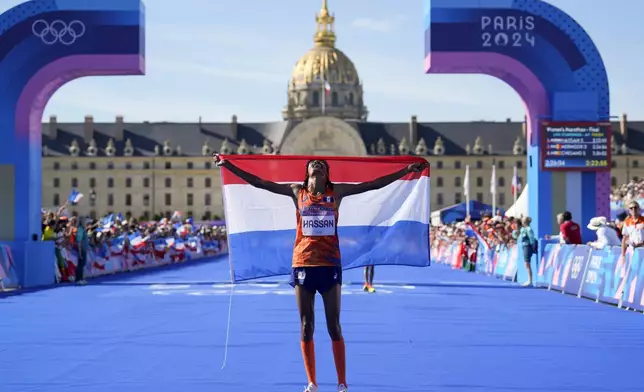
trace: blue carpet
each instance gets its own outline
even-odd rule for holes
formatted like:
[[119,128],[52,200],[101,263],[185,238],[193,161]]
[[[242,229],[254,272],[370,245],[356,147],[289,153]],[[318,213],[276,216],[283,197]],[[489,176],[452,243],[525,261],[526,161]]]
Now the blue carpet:
[[[69,286],[0,299],[0,392],[106,391],[131,392],[195,392],[302,391],[305,380],[299,345],[299,327],[294,295],[284,278],[267,279],[264,283],[241,284],[234,291],[228,363],[222,371],[230,287],[224,283],[230,274],[226,261],[213,262],[98,281],[84,287]],[[506,282],[436,266],[428,268],[376,267],[377,294],[361,292],[362,270],[345,271],[342,321],[347,345],[348,378],[350,391],[492,391],[641,391],[644,387],[644,373],[639,369],[644,359],[644,315],[542,290],[520,288]],[[335,391],[335,375],[330,343],[325,327],[321,300],[317,301],[316,343],[320,391]]]

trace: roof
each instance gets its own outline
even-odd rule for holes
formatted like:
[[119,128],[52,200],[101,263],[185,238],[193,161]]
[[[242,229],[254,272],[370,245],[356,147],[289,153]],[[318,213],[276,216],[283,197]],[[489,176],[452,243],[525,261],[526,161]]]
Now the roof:
[[[225,139],[234,151],[244,139],[252,153],[260,153],[266,139],[273,145],[279,146],[287,133],[297,125],[297,121],[281,121],[279,122],[251,123],[205,123],[171,123],[165,122],[123,123],[123,138],[118,138],[118,127],[116,123],[93,123],[93,137],[98,148],[97,156],[106,156],[105,148],[111,138],[115,141],[116,155],[122,155],[126,140],[130,140],[134,149],[134,156],[154,156],[155,147],[162,148],[166,141],[174,151],[173,155],[190,156],[202,156],[202,148],[206,142],[212,151],[218,151]],[[439,137],[444,141],[445,155],[466,155],[466,145],[473,147],[477,137],[481,137],[481,143],[487,155],[491,145],[493,154],[510,155],[517,138],[523,143],[523,126],[521,122],[418,122],[417,127],[417,139],[424,139],[430,151]],[[392,144],[397,148],[404,137],[409,142],[410,136],[410,122],[372,122],[346,121],[362,136],[368,151],[382,139],[387,146],[388,153]],[[79,123],[55,123],[57,137],[51,138],[49,131],[50,123],[43,124],[43,144],[49,156],[58,156],[69,155],[69,148],[75,139],[83,156],[90,142],[84,138],[85,123]],[[644,122],[629,122],[626,137],[620,132],[620,123],[613,123],[615,141],[620,148],[625,142],[631,153],[644,154]]]

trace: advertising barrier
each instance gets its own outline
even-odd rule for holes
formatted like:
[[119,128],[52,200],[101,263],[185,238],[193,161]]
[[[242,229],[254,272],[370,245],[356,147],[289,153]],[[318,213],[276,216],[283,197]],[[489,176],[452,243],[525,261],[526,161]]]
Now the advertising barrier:
[[[126,241],[122,238],[116,238],[110,242],[91,247],[88,254],[84,277],[89,278],[128,271],[132,271],[171,264],[180,263],[221,254],[227,252],[227,246],[225,241],[207,239],[199,237],[192,237],[185,239],[169,237],[138,244]],[[76,249],[67,246],[57,248],[53,261],[56,265],[56,282],[74,282],[78,260],[78,253]],[[10,248],[0,244],[0,290],[5,290],[18,288],[17,274]]]
[[[619,247],[607,247],[599,249],[584,245],[567,245],[548,243],[542,246],[540,260],[533,256],[531,263],[533,274],[533,284],[537,287],[569,294],[599,302],[613,304],[620,308],[644,311],[644,248],[629,249],[623,258]],[[475,272],[521,283],[527,281],[527,273],[522,248],[515,246],[508,247],[498,246],[489,250],[479,246]],[[457,270],[462,262],[458,260],[460,244],[456,243],[442,242],[432,248],[432,262],[446,264]]]

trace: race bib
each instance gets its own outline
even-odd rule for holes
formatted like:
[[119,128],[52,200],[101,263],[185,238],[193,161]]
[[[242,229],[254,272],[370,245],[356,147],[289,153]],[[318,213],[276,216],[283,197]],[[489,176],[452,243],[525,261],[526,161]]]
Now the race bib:
[[303,216],[301,217],[302,233],[305,236],[330,236],[335,235],[335,215],[331,213],[327,215],[319,215]]

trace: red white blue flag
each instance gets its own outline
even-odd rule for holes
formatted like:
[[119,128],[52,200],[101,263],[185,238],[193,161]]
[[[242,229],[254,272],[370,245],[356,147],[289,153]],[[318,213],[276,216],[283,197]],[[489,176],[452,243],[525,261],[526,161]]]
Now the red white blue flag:
[[[381,189],[347,197],[342,201],[339,213],[338,228],[343,268],[347,269],[370,265],[391,265],[428,266],[430,261],[429,247],[430,197],[430,172],[428,168],[420,173],[411,173]],[[234,281],[289,274],[291,270],[293,248],[296,231],[296,213],[294,204],[291,198],[253,187],[227,170],[222,168],[222,178],[232,277]],[[415,162],[424,162],[423,158],[399,156],[382,158],[366,157],[314,157],[327,160],[330,168],[330,180],[335,183],[359,183],[369,181],[398,171]],[[266,180],[281,183],[302,183],[305,177],[307,161],[312,157],[261,155],[222,156],[240,169]]]

